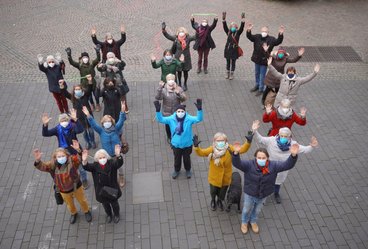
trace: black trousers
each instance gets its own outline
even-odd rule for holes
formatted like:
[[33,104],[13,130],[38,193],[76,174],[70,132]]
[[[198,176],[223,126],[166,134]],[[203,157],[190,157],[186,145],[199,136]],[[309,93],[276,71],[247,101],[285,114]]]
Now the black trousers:
[[[179,85],[180,87],[181,85],[182,71],[177,71],[177,77]],[[187,84],[188,76],[188,71],[183,71],[184,75],[184,82],[185,86]]]
[[171,139],[171,133],[170,126],[167,124],[165,124],[165,128],[168,140],[169,139]]
[[227,71],[235,71],[236,63],[236,59],[226,59],[226,67]]
[[215,197],[218,196],[218,199],[223,201],[225,198],[226,193],[229,186],[218,187],[214,186],[211,183],[210,185],[210,193],[212,200],[215,200]]
[[110,202],[106,202],[102,203],[103,206],[107,215],[110,216],[115,215],[119,215],[120,213],[120,207],[118,201],[116,200],[117,201]]
[[190,155],[192,152],[192,146],[184,148],[178,148],[172,147],[174,155],[174,167],[177,172],[181,170],[181,164],[183,158],[184,166],[185,170],[187,171],[191,170],[191,162]]

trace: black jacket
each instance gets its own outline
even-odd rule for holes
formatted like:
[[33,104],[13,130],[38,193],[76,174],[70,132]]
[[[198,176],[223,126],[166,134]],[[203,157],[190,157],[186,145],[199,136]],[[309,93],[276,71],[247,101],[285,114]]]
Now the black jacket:
[[117,177],[117,172],[120,167],[122,167],[124,161],[122,156],[108,160],[103,170],[98,162],[91,163],[87,163],[87,165],[82,165],[85,170],[91,172],[93,177],[96,200],[101,203],[111,202],[112,201],[100,195],[100,190],[101,192],[102,187],[107,186],[118,190],[118,198],[121,198],[122,193],[118,184]]
[[103,99],[104,104],[104,108],[103,115],[108,115],[112,116],[115,120],[116,124],[118,121],[121,109],[121,94],[119,90],[115,87],[112,89],[110,89],[106,87],[101,92],[101,96]]
[[[241,22],[241,25],[239,29],[234,33],[231,32],[228,27],[226,21],[223,21],[223,26],[224,32],[228,35],[227,40],[224,51],[224,57],[227,59],[238,59],[239,57],[238,51],[240,36],[242,33],[244,29],[244,22]],[[235,38],[236,42],[234,40]]]
[[[205,43],[204,44],[203,48],[208,48],[212,49],[216,48],[216,46],[213,39],[211,35],[211,33],[216,26],[218,20],[216,19],[215,18],[211,26],[208,26],[207,24],[208,31]],[[198,49],[200,46],[200,40],[198,32],[200,25],[192,19],[191,18],[191,22],[192,28],[196,30],[196,39],[195,43],[193,47],[194,50],[198,50]]]
[[44,72],[46,75],[48,82],[49,91],[55,93],[60,93],[59,83],[58,83],[60,79],[63,79],[62,69],[64,64],[62,61],[59,65],[56,65],[52,68],[48,66],[46,67],[42,64],[38,63],[38,64],[40,71]]
[[[273,50],[274,46],[276,46],[282,43],[283,39],[283,34],[279,34],[277,40],[276,38],[272,36],[268,36],[264,38],[259,34],[253,35],[252,36],[251,31],[247,31],[246,33],[249,40],[253,42],[254,48],[253,53],[251,59],[254,63],[267,66],[267,60],[269,56],[269,53]],[[264,51],[263,47],[262,47],[265,42],[269,47],[268,52]]]

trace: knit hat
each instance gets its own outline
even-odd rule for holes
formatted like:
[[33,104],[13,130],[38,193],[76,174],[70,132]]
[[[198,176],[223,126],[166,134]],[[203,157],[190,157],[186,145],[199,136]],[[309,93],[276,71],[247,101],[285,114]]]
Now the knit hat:
[[55,59],[53,55],[48,55],[46,61],[47,62],[51,61],[55,61]]
[[70,119],[71,118],[67,115],[69,114],[63,113],[61,114],[60,114],[58,119],[60,123],[62,120],[66,120],[69,121]]
[[181,109],[185,111],[186,105],[178,104],[175,109],[176,112],[178,109]]
[[89,59],[89,54],[87,52],[83,52],[82,54],[81,52],[81,57],[88,57]]
[[289,138],[291,135],[291,130],[289,128],[285,127],[281,128],[279,130],[279,135],[283,134],[288,136]]
[[286,54],[286,50],[281,47],[279,47],[279,49],[277,51],[278,55],[280,53]]

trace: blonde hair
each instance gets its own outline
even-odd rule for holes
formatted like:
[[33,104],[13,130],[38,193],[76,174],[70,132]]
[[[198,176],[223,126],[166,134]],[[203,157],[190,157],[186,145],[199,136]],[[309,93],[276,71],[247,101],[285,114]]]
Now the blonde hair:
[[188,34],[188,30],[184,27],[179,27],[177,30],[176,35],[178,35],[181,31],[185,33],[187,35]]
[[60,147],[56,149],[55,150],[52,155],[52,161],[55,162],[57,157],[56,156],[57,153],[61,152],[65,154],[67,158],[68,156],[68,159],[70,155],[69,152],[65,149]]
[[226,142],[227,140],[227,135],[221,132],[218,132],[214,135],[213,142],[217,141],[215,140],[221,137],[225,139]]
[[175,81],[175,75],[173,74],[168,74],[166,77],[166,81],[173,80]]
[[102,153],[107,159],[107,160],[111,159],[110,155],[108,154],[106,150],[102,149],[101,149],[97,151],[94,156],[94,161],[97,162],[98,162],[99,158],[98,158]]
[[112,124],[115,125],[115,119],[110,115],[104,115],[101,119],[101,124],[102,124],[108,120],[108,119],[111,120]]

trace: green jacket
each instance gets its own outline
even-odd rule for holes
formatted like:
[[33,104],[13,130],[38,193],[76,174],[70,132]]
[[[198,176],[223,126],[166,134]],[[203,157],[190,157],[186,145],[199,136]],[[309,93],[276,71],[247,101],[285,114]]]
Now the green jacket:
[[[90,61],[86,64],[84,64],[81,60],[78,62],[74,61],[71,56],[68,56],[69,63],[80,71],[80,75],[81,77],[85,77],[86,75],[91,74],[93,78],[92,80],[93,82],[93,90],[96,86],[96,82],[94,78],[95,76],[95,71],[94,69],[96,66],[100,61],[100,53],[97,53],[97,57],[91,63]],[[88,81],[86,78],[82,78],[80,81],[82,88],[87,89],[88,87]]]
[[166,82],[166,76],[169,74],[174,74],[175,76],[178,67],[179,67],[183,64],[179,60],[173,59],[171,63],[170,64],[166,64],[162,58],[160,61],[156,62],[157,61],[152,61],[152,67],[156,69],[161,67],[161,80],[165,82]]

